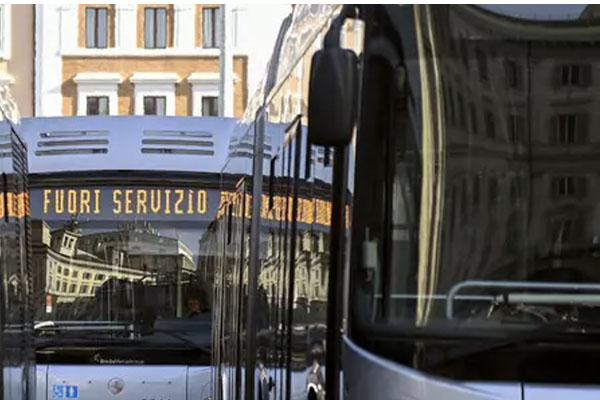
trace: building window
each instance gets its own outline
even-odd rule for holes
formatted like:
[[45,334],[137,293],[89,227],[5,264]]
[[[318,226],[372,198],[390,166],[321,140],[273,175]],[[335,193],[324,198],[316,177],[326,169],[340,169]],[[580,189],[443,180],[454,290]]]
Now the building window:
[[522,198],[523,183],[521,177],[514,177],[511,179],[510,188],[510,197],[513,204],[519,204]]
[[144,96],[143,100],[144,102],[144,115],[166,115],[166,96]]
[[62,288],[61,288],[62,290],[61,291],[66,293],[67,289],[67,282],[63,281],[62,284]]
[[75,293],[76,291],[76,284],[71,284],[69,288],[69,293]]
[[214,96],[203,96],[202,99],[202,115],[205,116],[218,116],[218,97]]
[[471,128],[472,134],[477,134],[478,128],[477,113],[475,105],[471,102],[470,109],[470,114]]
[[479,200],[481,183],[481,176],[477,175],[473,178],[472,196],[472,200],[474,205],[478,205],[479,204]]
[[78,272],[77,270],[73,270],[72,273],[72,275],[70,275],[74,278],[77,278],[78,276]]
[[514,144],[519,143],[524,143],[524,117],[520,115],[509,115],[507,120],[509,141]]
[[561,85],[566,86],[571,86],[580,85],[584,84],[583,68],[579,65],[575,64],[573,65],[565,65],[560,68],[560,81]]
[[70,272],[71,271],[67,268],[64,268],[64,276],[69,276]]
[[107,25],[108,15],[107,8],[86,7],[86,24],[85,28],[86,34],[86,48],[107,48]]
[[552,187],[553,195],[559,197],[567,197],[574,196],[576,192],[576,181],[575,177],[571,176],[564,176],[562,177],[554,178],[552,183]]
[[87,96],[87,106],[86,111],[87,115],[109,115],[109,96]]
[[563,220],[557,220],[553,221],[551,230],[553,235],[552,242],[553,245],[567,244],[571,239],[573,228],[573,221],[568,219]]
[[101,274],[97,274],[99,275],[96,275],[96,280],[99,281],[103,281],[105,279],[105,275]]
[[558,144],[566,144],[585,143],[587,139],[587,114],[561,114],[556,117],[555,124],[556,122],[554,137],[554,141]]
[[577,118],[575,114],[563,114],[558,116],[558,123],[557,142],[560,144],[571,144],[575,142],[575,135],[577,122]]
[[459,92],[457,95],[458,112],[459,124],[460,128],[465,129],[466,127],[466,112],[463,97]]
[[90,288],[86,285],[82,285],[80,289],[80,293],[83,294],[87,294],[89,289]]
[[495,138],[496,134],[495,129],[495,125],[494,116],[492,112],[488,110],[486,110],[485,115],[485,124],[487,132],[487,136],[492,139]]
[[498,179],[495,177],[491,177],[489,183],[488,191],[489,203],[492,203],[490,204],[498,203],[499,201]]
[[0,58],[5,59],[9,59],[11,54],[11,4],[0,4]]
[[206,7],[202,9],[202,28],[203,48],[214,48],[218,47],[217,32],[217,24],[219,8],[215,7]]
[[460,37],[459,39],[461,54],[463,62],[465,69],[469,70],[469,57],[468,50],[467,41],[464,37]]
[[520,77],[520,70],[517,63],[512,60],[507,60],[505,64],[505,70],[506,84],[508,88],[515,89],[519,87]]
[[57,280],[56,282],[55,280],[55,289],[56,291],[60,291],[60,288],[61,282]]
[[146,48],[166,48],[167,37],[167,9],[163,7],[161,8],[151,8],[149,7],[144,9],[144,44]]
[[4,17],[6,12],[5,7],[5,5],[0,5],[0,51],[4,51],[5,38],[5,34],[4,32],[6,28],[5,27]]
[[488,79],[488,65],[486,56],[483,51],[482,51],[478,49],[476,52],[476,57],[480,79],[483,81],[487,81]]
[[82,276],[84,280],[87,280],[91,279],[91,274],[88,272],[84,272]]

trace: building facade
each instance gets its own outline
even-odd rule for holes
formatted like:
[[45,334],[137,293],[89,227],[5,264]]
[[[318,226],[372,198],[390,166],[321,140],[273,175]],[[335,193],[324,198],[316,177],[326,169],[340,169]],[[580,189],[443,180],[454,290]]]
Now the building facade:
[[[241,116],[245,107],[249,91],[256,83],[257,70],[264,68],[268,56],[264,48],[270,49],[281,20],[292,9],[285,5],[270,7],[261,23],[265,25],[259,29],[252,28],[252,21],[264,6],[189,4],[88,4],[84,5],[36,5],[35,10],[35,93],[35,116],[116,115]],[[221,56],[225,61],[221,69]]]
[[[77,301],[91,299],[97,295],[98,290],[111,279],[141,282],[146,285],[154,285],[175,282],[177,275],[181,276],[180,281],[189,279],[189,275],[195,272],[196,266],[193,260],[192,251],[177,239],[163,236],[158,233],[147,223],[121,225],[115,230],[92,234],[84,234],[76,222],[66,224],[63,228],[52,230],[44,220],[34,220],[33,225],[33,233],[34,295],[37,300],[36,309],[37,317],[47,316],[56,312],[55,308],[63,303],[75,303],[66,307],[69,317],[77,313]],[[46,299],[45,305],[39,302]]]
[[33,116],[34,110],[34,29],[34,6],[25,4],[2,4],[0,8],[0,84],[8,88],[16,102],[21,116],[28,117]]

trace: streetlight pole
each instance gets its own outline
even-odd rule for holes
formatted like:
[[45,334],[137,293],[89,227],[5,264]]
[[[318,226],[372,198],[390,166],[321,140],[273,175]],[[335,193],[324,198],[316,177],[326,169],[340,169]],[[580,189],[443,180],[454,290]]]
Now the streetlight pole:
[[176,314],[177,318],[182,318],[182,268],[183,260],[182,256],[178,256],[176,261],[177,265],[176,277],[177,281],[177,307]]
[[218,33],[219,37],[220,53],[220,77],[219,100],[219,115],[223,117],[233,117],[233,59],[231,50],[231,18],[229,18],[230,6],[223,4],[220,7],[220,28]]

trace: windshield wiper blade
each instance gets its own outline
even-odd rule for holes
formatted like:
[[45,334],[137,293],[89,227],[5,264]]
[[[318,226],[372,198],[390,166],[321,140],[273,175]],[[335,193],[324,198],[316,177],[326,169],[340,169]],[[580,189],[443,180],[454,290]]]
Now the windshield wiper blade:
[[210,346],[204,346],[178,333],[171,330],[159,329],[155,329],[143,332],[146,335],[151,335],[155,333],[165,334],[166,335],[192,347],[193,349],[201,351],[209,354],[212,353]]
[[600,322],[582,321],[576,320],[562,320],[554,322],[548,323],[536,328],[523,331],[519,331],[499,340],[495,339],[482,339],[481,341],[462,346],[446,351],[440,360],[427,360],[428,356],[425,356],[425,367],[435,367],[472,356],[498,350],[532,341],[539,342],[546,340],[557,340],[581,341],[581,334],[589,335],[588,330],[594,330],[593,334],[600,334]]

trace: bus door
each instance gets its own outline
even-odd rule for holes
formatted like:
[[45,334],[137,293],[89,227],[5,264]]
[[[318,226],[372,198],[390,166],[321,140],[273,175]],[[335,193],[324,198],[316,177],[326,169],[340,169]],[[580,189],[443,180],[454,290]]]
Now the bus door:
[[242,343],[244,335],[245,317],[244,309],[247,290],[247,268],[246,257],[247,225],[246,220],[249,216],[249,208],[247,192],[246,178],[242,177],[236,186],[236,190],[231,203],[231,211],[228,218],[227,246],[231,246],[232,263],[231,268],[231,287],[229,293],[229,299],[231,315],[224,317],[232,321],[229,349],[231,353],[230,378],[230,392],[236,400],[241,400],[242,384]]
[[284,254],[283,250],[285,237],[285,222],[282,211],[284,203],[285,183],[284,179],[286,158],[282,152],[276,152],[270,160],[268,196],[267,203],[268,210],[267,221],[268,226],[267,261],[262,273],[269,277],[265,286],[269,300],[268,333],[269,343],[265,342],[262,348],[266,355],[266,365],[269,376],[262,374],[259,388],[260,398],[268,398],[265,392],[270,391],[271,382],[278,390],[279,372],[283,364],[283,354],[281,350],[282,304],[283,289],[281,284],[283,276],[283,260]]
[[[263,223],[263,230],[267,239],[266,246],[260,273],[260,280],[259,290],[266,298],[266,319],[264,324],[258,323],[258,343],[257,350],[258,372],[257,392],[259,400],[280,398],[278,392],[280,391],[284,365],[283,338],[285,285],[283,284],[285,273],[285,264],[284,260],[287,247],[286,238],[288,227],[288,223],[285,217],[288,186],[286,179],[289,161],[284,148],[278,148],[279,143],[272,139],[273,150],[269,163],[267,187],[265,188],[266,198],[266,213]],[[272,127],[271,123],[266,125]],[[268,136],[273,139],[273,135]]]
[[249,216],[249,212],[246,180],[243,176],[236,185],[236,190],[226,195],[226,199],[220,212],[222,216],[220,223],[222,230],[219,234],[222,239],[222,261],[218,267],[219,275],[217,286],[218,306],[214,308],[221,311],[216,316],[219,329],[218,339],[220,343],[216,359],[218,379],[218,398],[225,399],[241,399],[242,381],[243,344],[245,332],[245,309],[247,290],[247,264],[246,259],[247,225],[246,220]]
[[225,304],[224,303],[224,272],[227,225],[227,220],[229,205],[227,201],[222,202],[219,207],[215,224],[212,228],[216,237],[216,252],[218,255],[216,261],[214,278],[215,282],[213,288],[214,310],[220,311],[213,313],[213,336],[212,345],[213,363],[215,367],[215,372],[216,379],[213,380],[216,384],[213,390],[217,400],[221,400],[225,398],[223,391],[224,387],[223,376],[224,372],[223,369],[225,360],[224,351],[224,329],[223,329]]
[[295,315],[297,306],[296,273],[298,254],[298,220],[301,154],[303,145],[301,125],[302,115],[298,114],[288,126],[285,133],[285,145],[284,152],[288,160],[286,174],[287,189],[285,218],[287,226],[285,243],[287,247],[284,257],[284,265],[285,273],[284,277],[285,297],[283,320],[283,350],[285,362],[284,368],[285,374],[284,379],[281,383],[280,399],[293,399],[292,391],[294,386],[292,381],[295,367],[299,361],[293,356],[298,352],[294,351],[298,341],[295,334]]

